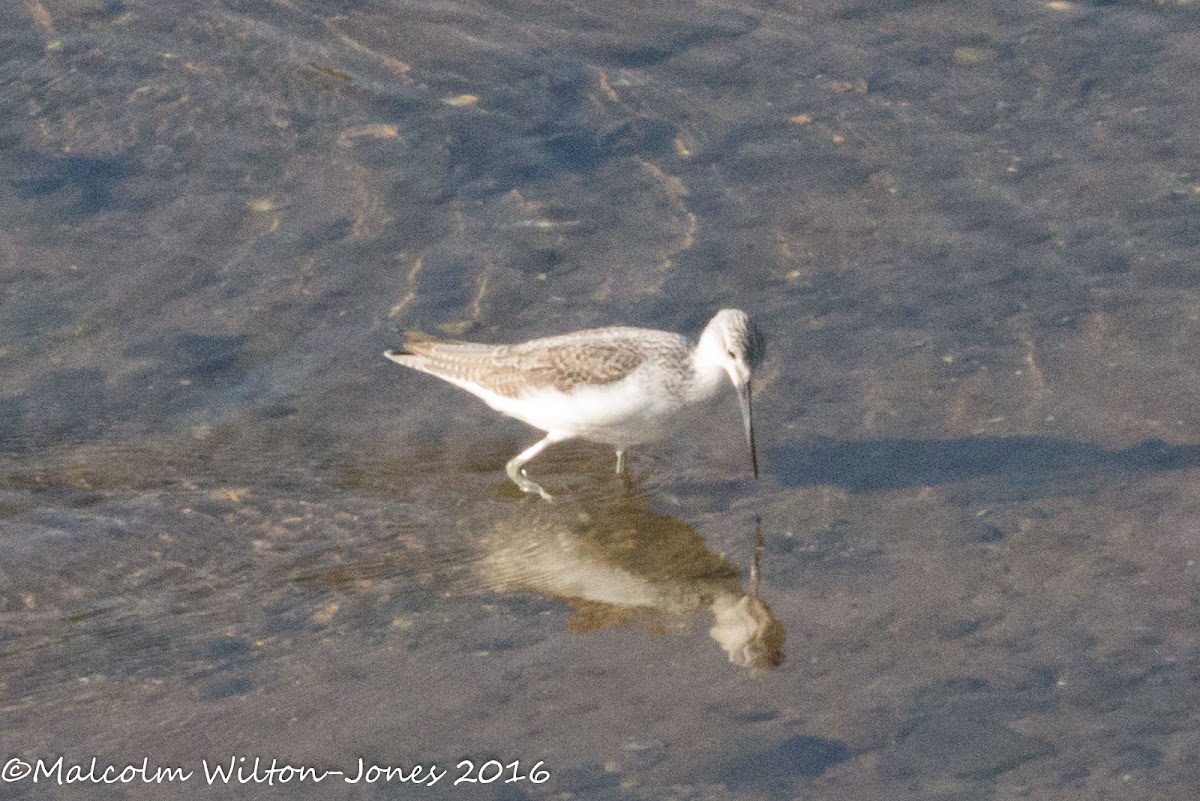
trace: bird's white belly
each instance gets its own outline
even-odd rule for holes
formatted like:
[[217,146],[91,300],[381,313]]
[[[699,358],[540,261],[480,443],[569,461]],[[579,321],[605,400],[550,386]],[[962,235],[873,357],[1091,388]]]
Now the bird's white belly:
[[550,388],[527,392],[519,398],[481,397],[496,410],[543,430],[615,445],[629,446],[660,439],[670,431],[673,418],[682,406],[681,400],[660,386],[631,378],[610,384],[580,387],[567,394]]

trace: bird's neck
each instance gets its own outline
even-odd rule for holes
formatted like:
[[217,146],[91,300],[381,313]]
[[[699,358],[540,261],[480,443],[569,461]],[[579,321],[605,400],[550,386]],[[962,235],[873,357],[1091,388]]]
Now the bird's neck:
[[705,358],[705,351],[699,347],[692,353],[692,374],[689,389],[689,401],[698,402],[711,398],[719,392],[723,384],[728,380],[724,369],[715,359]]

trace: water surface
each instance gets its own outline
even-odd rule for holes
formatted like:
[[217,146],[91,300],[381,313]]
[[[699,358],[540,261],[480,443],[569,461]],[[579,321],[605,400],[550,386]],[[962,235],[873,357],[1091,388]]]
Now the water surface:
[[[1188,2],[882,2],[585,4],[485,2],[34,0],[14,10],[0,45],[0,759],[185,767],[202,786],[201,763],[248,757],[356,774],[358,764],[451,769],[429,798],[1193,799],[1200,790],[1196,557],[1200,524],[1200,225],[1200,17]],[[384,361],[405,328],[494,343],[620,322],[695,333],[722,306],[748,309],[769,335],[769,356],[754,387],[763,479],[751,480],[733,394],[686,422],[677,440],[635,452],[630,484],[612,475],[612,451],[587,444],[558,445],[530,466],[560,505],[519,497],[501,467],[538,435],[453,388]],[[548,780],[451,786],[461,759],[548,769]],[[397,798],[412,787],[292,780],[294,798]],[[11,797],[143,797],[144,784],[61,786],[7,783]],[[221,799],[253,791],[220,783],[197,791]]]

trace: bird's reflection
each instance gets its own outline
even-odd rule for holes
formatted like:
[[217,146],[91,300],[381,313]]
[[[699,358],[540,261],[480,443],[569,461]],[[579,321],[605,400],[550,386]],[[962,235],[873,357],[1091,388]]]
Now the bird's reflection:
[[631,499],[604,508],[564,505],[522,504],[520,510],[494,526],[480,541],[485,551],[479,564],[486,583],[498,592],[530,590],[563,599],[574,608],[568,631],[582,633],[604,628],[641,623],[659,632],[689,628],[691,616],[706,609],[714,617],[709,633],[733,663],[759,672],[782,665],[785,628],[767,603],[758,597],[758,565],[762,534],[757,531],[749,592],[743,592],[740,567],[708,550],[704,539],[690,526],[674,518],[652,513]]

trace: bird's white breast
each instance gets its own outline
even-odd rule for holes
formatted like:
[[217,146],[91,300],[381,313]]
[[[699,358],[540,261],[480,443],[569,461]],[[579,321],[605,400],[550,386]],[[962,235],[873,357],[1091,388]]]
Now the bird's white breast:
[[551,388],[530,389],[517,398],[505,397],[465,383],[459,384],[498,411],[544,431],[585,438],[595,441],[627,446],[659,439],[670,430],[672,419],[682,404],[682,399],[660,383],[650,380],[639,371],[622,380],[608,384],[578,386],[567,393]]

